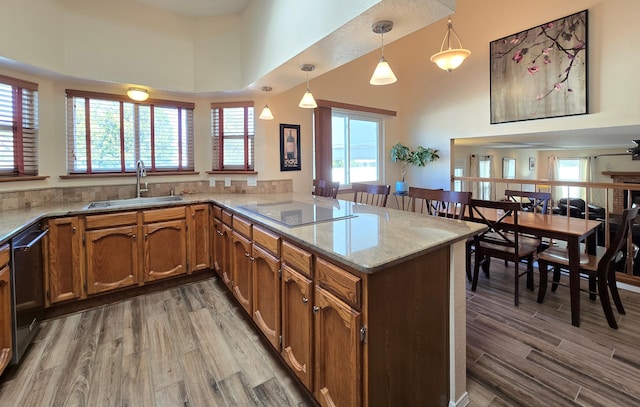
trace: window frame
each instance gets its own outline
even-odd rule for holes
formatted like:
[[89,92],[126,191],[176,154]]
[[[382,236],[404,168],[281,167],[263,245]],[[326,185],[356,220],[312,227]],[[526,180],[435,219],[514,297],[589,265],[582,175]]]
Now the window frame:
[[[318,107],[314,109],[314,130],[313,134],[314,156],[314,163],[313,174],[314,178],[328,180],[332,178],[332,108],[350,110],[356,112],[374,113],[383,116],[383,125],[382,130],[383,138],[382,151],[385,147],[384,140],[386,131],[388,118],[398,116],[396,111],[332,101],[317,99],[316,102]],[[384,181],[384,162],[381,162],[383,174],[383,183]],[[343,193],[349,190],[341,189]]]
[[[212,144],[211,149],[212,153],[211,166],[211,171],[206,172],[210,174],[221,173],[229,173],[256,174],[255,167],[255,113],[253,101],[240,101],[238,102],[231,102],[211,103],[210,108],[210,114],[211,136]],[[228,108],[244,108],[243,118],[244,126],[244,134],[241,136],[243,140],[244,158],[242,165],[225,167],[224,162],[224,140],[227,138],[236,140],[240,137],[236,135],[225,136],[224,131],[224,110]],[[218,134],[216,134],[216,115],[218,115],[217,122],[223,124],[218,126]],[[251,127],[250,124],[250,117],[254,119]],[[253,132],[249,132],[252,127]],[[251,114],[248,112],[251,108]]]
[[[195,103],[158,99],[149,99],[143,102],[134,101],[125,96],[105,93],[66,89],[67,176],[62,178],[81,176],[98,176],[126,174],[135,174],[136,170],[135,166],[127,168],[125,154],[125,140],[124,135],[127,130],[133,132],[135,151],[134,161],[140,160],[141,149],[140,144],[143,136],[139,125],[140,107],[149,107],[150,144],[146,146],[151,156],[151,162],[145,162],[145,168],[148,175],[166,175],[195,174],[194,146],[195,138],[194,113]],[[119,103],[120,163],[120,169],[94,170],[91,160],[90,102],[92,100],[101,100]],[[159,109],[176,109],[178,117],[178,127],[177,166],[161,166],[157,165],[159,150],[155,141],[156,127],[155,111]],[[86,171],[76,169],[74,165],[75,127],[75,117],[72,111],[74,102],[76,98],[84,100],[85,120],[84,130],[86,137]],[[132,105],[136,116],[132,129],[124,129],[124,108],[126,103]]]
[[[376,122],[378,127],[377,138],[376,142],[377,146],[376,156],[377,172],[375,180],[363,180],[354,182],[375,183],[384,183],[384,177],[383,153],[384,149],[384,117],[378,114],[341,108],[333,108],[331,115],[332,119],[337,116],[344,118],[345,122],[345,165],[344,169],[345,177],[345,182],[340,184],[348,189],[352,183],[351,178],[351,140],[352,142],[349,121],[356,120]],[[332,171],[332,176],[331,181],[333,181],[333,152],[331,165]],[[332,148],[333,146],[333,124],[332,122]]]
[[38,151],[37,144],[39,131],[38,114],[38,84],[33,82],[2,75],[0,75],[0,83],[11,87],[11,115],[6,117],[7,121],[3,126],[0,120],[0,128],[3,127],[7,130],[11,129],[11,136],[6,138],[5,142],[13,144],[11,149],[13,153],[6,156],[14,155],[11,163],[14,169],[0,170],[0,179],[7,180],[42,179],[47,177],[38,177]]

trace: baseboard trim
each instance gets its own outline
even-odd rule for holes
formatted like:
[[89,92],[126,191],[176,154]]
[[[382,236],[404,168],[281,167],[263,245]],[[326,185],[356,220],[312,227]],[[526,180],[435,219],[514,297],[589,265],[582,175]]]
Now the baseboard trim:
[[455,402],[451,401],[449,403],[448,407],[465,407],[469,405],[470,401],[468,392],[465,391],[461,397],[456,401]]

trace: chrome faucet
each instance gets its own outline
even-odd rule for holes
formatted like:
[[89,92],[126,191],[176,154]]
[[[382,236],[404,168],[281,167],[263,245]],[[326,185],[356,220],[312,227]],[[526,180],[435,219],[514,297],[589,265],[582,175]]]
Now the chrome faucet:
[[141,190],[141,183],[140,181],[141,177],[145,177],[146,175],[146,171],[144,163],[142,160],[138,160],[136,164],[136,197],[139,198],[141,197],[141,192],[145,192],[149,191],[145,184],[145,188]]

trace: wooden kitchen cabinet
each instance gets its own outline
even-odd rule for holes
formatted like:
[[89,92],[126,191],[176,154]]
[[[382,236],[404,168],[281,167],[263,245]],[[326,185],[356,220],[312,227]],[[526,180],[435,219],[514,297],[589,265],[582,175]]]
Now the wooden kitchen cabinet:
[[[361,313],[353,308],[342,294],[347,293],[349,295],[355,291],[354,286],[347,284],[339,288],[332,286],[333,293],[322,287],[321,283],[316,285],[314,292],[314,343],[315,349],[314,368],[314,395],[322,406],[362,406],[362,361],[364,332]],[[320,275],[324,273],[330,276],[328,280],[332,283],[338,281],[344,282],[353,281],[356,277],[321,259],[316,259],[316,272]]]
[[147,282],[175,276],[186,273],[187,269],[186,230],[185,207],[176,207],[163,209],[143,211],[142,214],[144,223],[143,227],[144,239],[144,281]]
[[10,362],[13,355],[12,350],[12,319],[11,284],[10,259],[10,250],[9,245],[0,246],[0,375],[3,372]]
[[[138,229],[136,212],[88,216],[86,220],[85,244],[86,270],[86,288],[87,294],[94,294],[134,285],[138,283],[139,268]],[[124,225],[108,227],[107,225],[120,225]]]
[[211,254],[210,231],[210,205],[206,204],[199,204],[189,206],[188,225],[188,245],[189,255],[188,259],[189,267],[188,273],[198,271],[211,269]]
[[313,321],[312,306],[313,302],[312,261],[311,253],[298,248],[286,241],[282,243],[282,277],[281,281],[282,289],[281,309],[282,317],[282,346],[281,355],[292,370],[309,390],[313,390],[313,366],[312,355],[313,339],[312,335],[313,329]]
[[252,311],[252,259],[251,224],[243,219],[235,217],[233,221],[234,229],[232,233],[232,242],[233,246],[232,253],[232,268],[233,272],[232,281],[232,290],[233,294],[248,314],[251,315]]
[[46,256],[44,281],[45,285],[45,305],[50,306],[65,301],[84,298],[82,264],[81,260],[82,250],[82,234],[80,230],[80,221],[78,217],[73,217],[55,218],[47,220],[47,225],[49,232],[45,239]]
[[[232,288],[232,231],[231,226],[232,216],[229,214],[223,217],[223,210],[218,206],[213,207],[214,218],[213,223],[214,231],[213,244],[214,248],[213,267],[220,278],[231,291]],[[227,225],[225,222],[229,222]]]
[[252,260],[253,266],[252,272],[253,298],[253,318],[259,328],[278,352],[280,348],[281,321],[280,304],[280,237],[265,229],[254,225],[253,232]]

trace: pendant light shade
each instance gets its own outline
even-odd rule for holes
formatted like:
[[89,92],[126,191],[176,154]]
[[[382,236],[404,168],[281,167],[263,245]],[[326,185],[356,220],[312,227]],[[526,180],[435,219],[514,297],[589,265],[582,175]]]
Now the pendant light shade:
[[[259,119],[264,120],[273,120],[274,118],[273,114],[272,114],[271,110],[267,104],[266,103],[259,117]],[[267,86],[263,86],[261,91],[267,92],[267,93],[271,91],[273,87]]]
[[[472,53],[468,50],[463,48],[460,39],[452,25],[451,17],[448,18],[448,27],[439,52],[431,56],[430,60],[438,65],[442,69],[450,72],[460,66],[465,59]],[[458,48],[452,48],[451,43],[451,36],[452,32],[458,43]],[[444,49],[446,42],[447,49]]]
[[384,57],[384,49],[383,34],[389,32],[393,27],[393,22],[385,20],[377,22],[372,25],[372,31],[377,34],[381,34],[381,39],[382,43],[381,50],[382,54],[370,80],[370,85],[385,85],[395,83],[397,79],[390,66]]
[[301,70],[307,72],[307,86],[306,91],[299,103],[299,107],[304,108],[316,108],[317,104],[309,88],[309,73],[315,69],[315,66],[310,64],[305,64],[301,66]]
[[147,90],[143,88],[131,87],[130,87],[127,92],[127,96],[133,100],[138,101],[143,101],[147,100],[149,96]]

